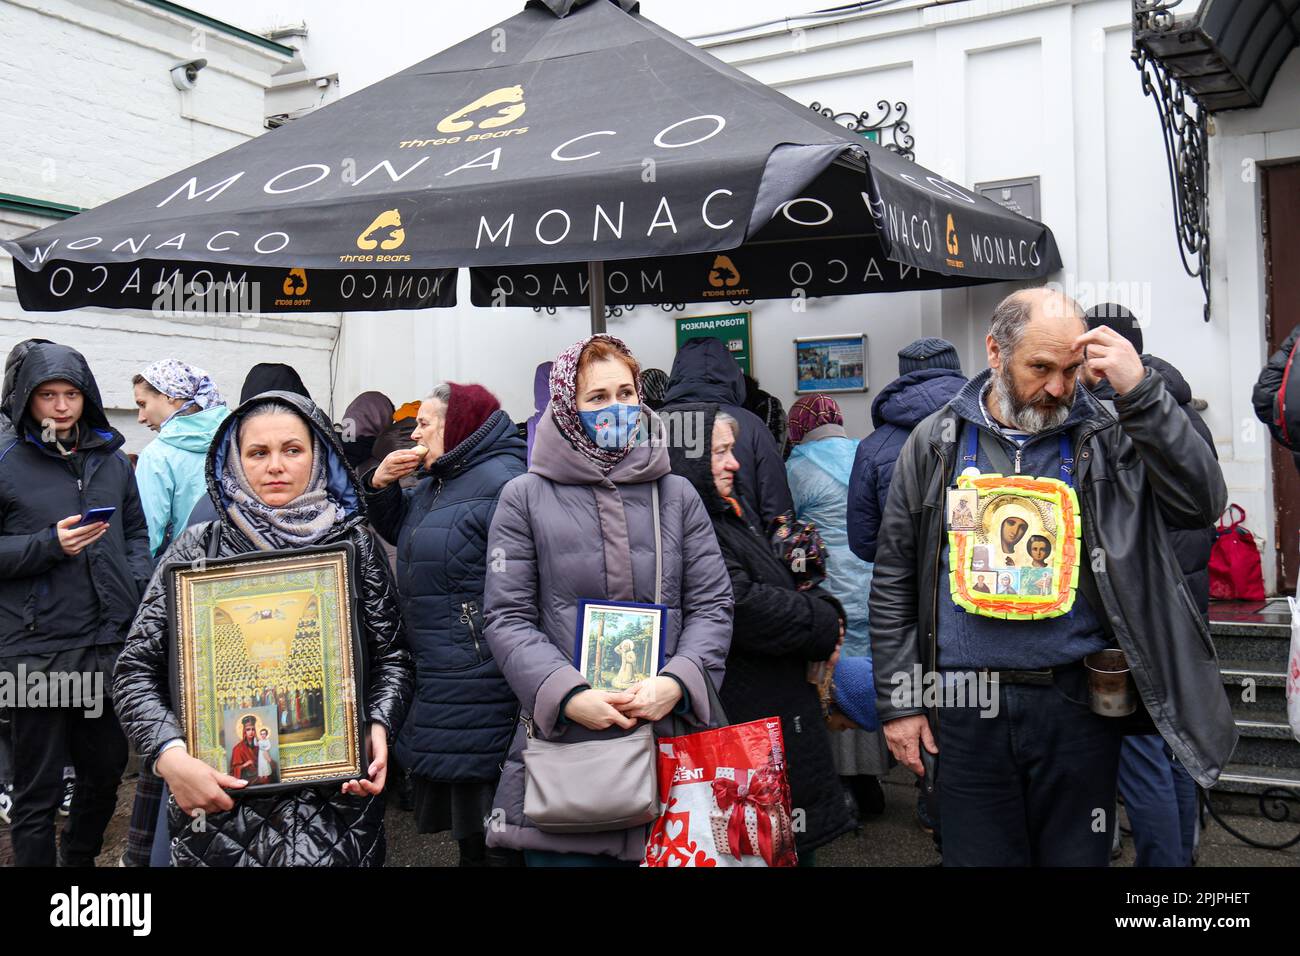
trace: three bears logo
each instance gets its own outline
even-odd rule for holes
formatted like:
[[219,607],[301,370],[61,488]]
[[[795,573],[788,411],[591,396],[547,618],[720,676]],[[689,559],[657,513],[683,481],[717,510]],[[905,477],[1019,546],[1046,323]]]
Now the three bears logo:
[[308,278],[304,268],[292,268],[287,273],[282,283],[282,292],[283,298],[277,298],[274,303],[277,308],[305,308],[311,305],[312,300],[306,297],[308,289]]
[[368,251],[377,248],[385,250],[393,250],[401,247],[405,239],[405,233],[398,209],[391,209],[383,212],[358,235],[356,242],[357,248]]
[[739,285],[741,278],[738,270],[732,260],[727,255],[717,255],[708,276],[708,283],[715,288],[724,288],[731,289]]
[[458,111],[447,116],[438,123],[437,130],[444,134],[457,134],[474,128],[493,129],[514,123],[524,115],[526,108],[522,84],[498,89],[486,94]]
[[949,212],[946,223],[946,248],[948,255],[946,262],[951,268],[964,269],[964,261],[959,258],[960,252],[960,245],[958,233],[955,226],[953,216]]
[[305,270],[301,268],[292,268],[283,282],[283,295],[290,297],[300,297],[306,294],[308,286]]

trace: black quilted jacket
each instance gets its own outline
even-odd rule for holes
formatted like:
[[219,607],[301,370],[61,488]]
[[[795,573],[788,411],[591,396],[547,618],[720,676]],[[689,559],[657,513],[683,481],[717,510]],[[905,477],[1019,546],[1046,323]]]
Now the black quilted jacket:
[[[263,796],[234,797],[236,806],[229,812],[208,815],[199,833],[174,801],[169,806],[173,866],[381,866],[385,857],[384,796],[344,796],[337,786],[311,787]],[[309,399],[288,393],[268,393],[302,411],[331,457],[329,490],[344,504],[347,519],[318,545],[349,539],[356,549],[360,607],[365,639],[368,720],[388,727],[390,742],[400,727],[412,695],[414,669],[406,643],[397,596],[385,557],[365,524],[364,506],[355,474],[349,468],[329,422]],[[168,561],[190,561],[205,555],[220,557],[252,552],[255,547],[228,522],[208,522],[188,528],[169,548],[149,586],[114,673],[114,697],[119,721],[150,769],[163,743],[184,735],[170,698],[164,567]],[[209,495],[218,503],[217,453],[248,407],[248,402],[229,416],[215,435],[207,466]]]

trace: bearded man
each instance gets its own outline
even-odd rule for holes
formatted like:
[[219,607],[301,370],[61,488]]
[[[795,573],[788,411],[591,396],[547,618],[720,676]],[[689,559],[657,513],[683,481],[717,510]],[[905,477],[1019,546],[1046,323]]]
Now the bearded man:
[[[1053,290],[1042,288],[1017,291],[997,306],[986,342],[989,369],[971,380],[950,402],[916,426],[900,454],[880,530],[870,605],[870,626],[880,715],[892,754],[920,775],[923,749],[937,760],[945,865],[1104,865],[1108,864],[1121,731],[1157,731],[1200,785],[1212,786],[1236,744],[1236,732],[1205,623],[1186,593],[1166,529],[1202,527],[1218,518],[1227,497],[1222,474],[1210,448],[1195,432],[1158,375],[1147,372],[1132,345],[1111,328],[1088,329],[1077,303]],[[1082,528],[1077,596],[1068,614],[1040,619],[1011,620],[969,612],[950,595],[945,500],[963,470],[1053,478],[1075,488]],[[1110,646],[1124,649],[1142,704],[1134,718],[1102,718],[1089,709],[1084,657]],[[997,681],[998,709],[983,713],[971,707],[923,707],[919,694],[903,692],[918,664],[950,685],[957,674],[983,671]],[[1083,365],[1114,388],[1114,416],[1079,382]]]

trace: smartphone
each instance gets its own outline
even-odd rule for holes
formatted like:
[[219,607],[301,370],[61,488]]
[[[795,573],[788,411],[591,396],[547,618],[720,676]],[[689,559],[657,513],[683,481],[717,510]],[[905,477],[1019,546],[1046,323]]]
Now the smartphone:
[[108,522],[116,512],[116,508],[111,506],[109,507],[93,508],[87,511],[82,517],[82,520],[73,528],[78,529],[100,522]]

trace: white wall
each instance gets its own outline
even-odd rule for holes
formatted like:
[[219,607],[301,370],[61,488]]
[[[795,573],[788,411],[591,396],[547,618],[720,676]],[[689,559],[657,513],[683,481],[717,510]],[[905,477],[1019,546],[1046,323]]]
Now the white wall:
[[[1276,455],[1291,456],[1271,441],[1268,431],[1255,419],[1250,400],[1252,387],[1268,354],[1265,332],[1265,277],[1261,220],[1261,180],[1257,166],[1300,159],[1300,50],[1293,50],[1274,80],[1268,99],[1260,109],[1232,111],[1215,116],[1216,133],[1211,139],[1211,188],[1212,294],[1214,303],[1213,336],[1202,353],[1205,366],[1222,384],[1224,399],[1218,410],[1216,434],[1228,446],[1220,445],[1220,454],[1232,498],[1247,510],[1251,530],[1268,538],[1263,565],[1268,588],[1273,588],[1275,573],[1271,459]],[[1276,320],[1284,327],[1300,321],[1300,315]],[[1296,541],[1283,545],[1294,549]]]
[[[139,188],[262,133],[265,89],[288,57],[227,34],[199,30],[195,21],[129,0],[7,0],[0,8],[0,192],[88,208]],[[90,309],[61,313],[26,313],[17,303],[11,259],[0,253],[0,354],[24,338],[43,337],[76,347],[88,357],[112,419],[128,436],[127,450],[138,451],[151,436],[135,423],[130,376],[158,358],[175,357],[207,369],[230,399],[236,399],[246,371],[258,361],[278,361],[296,365],[314,396],[328,398],[330,353],[339,318],[331,315],[191,321],[154,318],[145,312]],[[199,55],[210,61],[193,92],[182,94],[170,82],[169,67]],[[52,223],[53,219],[0,209],[0,235],[12,239]]]
[[[1085,305],[1119,297],[1149,319],[1148,349],[1183,367],[1199,394],[1211,400],[1210,418],[1221,441],[1227,442],[1231,421],[1210,361],[1216,332],[1199,321],[1199,286],[1178,265],[1164,156],[1155,112],[1128,57],[1130,5],[1124,0],[1028,0],[1015,4],[975,0],[940,9],[909,1],[797,35],[775,28],[771,36],[708,45],[709,50],[804,104],[817,100],[843,113],[871,109],[882,99],[907,102],[918,162],[964,183],[1037,175],[1041,178],[1041,216],[1054,230],[1065,268],[1056,278]],[[531,375],[518,376],[584,333],[585,319],[579,310],[561,310],[561,317],[479,310],[466,305],[413,319],[347,317],[338,390],[342,396],[386,381],[403,395],[454,375],[479,378],[497,390],[514,415],[531,410]],[[1009,287],[1001,284],[964,290],[813,300],[802,315],[782,301],[754,305],[754,360],[758,380],[787,403],[794,398],[793,338],[828,333],[866,331],[869,337],[869,394],[841,396],[849,430],[860,435],[868,431],[870,402],[897,373],[896,350],[919,335],[942,334],[956,343],[968,372],[983,368],[985,321]],[[626,338],[647,366],[670,367],[674,340],[672,316],[643,306],[609,327]],[[393,354],[391,331],[419,328],[424,321],[435,327],[415,335],[409,353]],[[716,314],[730,307],[691,306],[687,314]],[[312,43],[325,28],[318,14]]]

